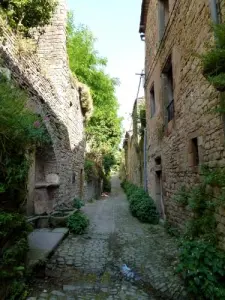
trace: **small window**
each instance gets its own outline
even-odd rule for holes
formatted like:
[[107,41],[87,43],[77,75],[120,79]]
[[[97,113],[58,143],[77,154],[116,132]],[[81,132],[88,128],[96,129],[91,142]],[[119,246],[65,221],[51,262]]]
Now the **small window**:
[[155,161],[156,165],[161,165],[161,157],[160,156],[156,158],[155,157]]
[[154,86],[154,84],[150,91],[150,104],[151,112],[151,116],[152,118],[155,114],[156,108],[155,102],[155,98]]
[[190,162],[190,166],[198,166],[199,164],[199,152],[198,143],[198,139],[197,137],[192,139],[191,138],[190,145],[190,154],[189,152],[191,160]]
[[72,184],[75,184],[76,179],[76,175],[75,172],[73,172],[72,177]]
[[162,74],[163,84],[163,92],[165,111],[165,118],[166,123],[167,123],[174,119],[174,99],[173,80],[173,76],[172,59],[170,55]]
[[169,16],[169,0],[159,0],[158,6],[159,22],[159,39],[160,41],[163,37],[165,30],[166,27],[168,22]]

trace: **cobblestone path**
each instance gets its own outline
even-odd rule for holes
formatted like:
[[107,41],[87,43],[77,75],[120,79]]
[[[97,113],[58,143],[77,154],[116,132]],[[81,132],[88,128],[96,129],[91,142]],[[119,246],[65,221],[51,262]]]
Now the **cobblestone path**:
[[[35,280],[31,294],[32,299],[42,300],[47,299],[51,300],[64,299],[70,300],[75,299],[106,299],[110,300],[117,299],[137,299],[144,300],[169,299],[182,300],[187,299],[182,284],[179,279],[174,273],[174,265],[177,255],[177,250],[176,241],[171,237],[167,235],[162,226],[143,224],[131,216],[126,198],[119,185],[119,181],[115,177],[112,182],[113,188],[111,197],[104,200],[99,200],[86,205],[84,210],[90,219],[90,226],[87,233],[82,236],[69,235],[60,246],[47,264],[45,280]],[[141,276],[141,280],[135,282],[129,281],[123,277],[120,271],[122,264],[126,264],[137,272]]]

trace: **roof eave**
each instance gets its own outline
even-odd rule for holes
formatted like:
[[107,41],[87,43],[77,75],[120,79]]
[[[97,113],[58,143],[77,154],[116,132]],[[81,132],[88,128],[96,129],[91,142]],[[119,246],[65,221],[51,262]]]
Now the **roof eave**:
[[148,9],[150,1],[151,0],[142,0],[141,16],[140,19],[139,33],[142,34],[142,33],[145,34],[146,26],[147,19]]

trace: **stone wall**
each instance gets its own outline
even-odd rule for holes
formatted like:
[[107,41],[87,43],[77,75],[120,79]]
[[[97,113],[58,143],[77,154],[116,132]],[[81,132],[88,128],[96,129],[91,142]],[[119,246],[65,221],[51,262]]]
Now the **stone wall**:
[[[169,19],[161,43],[159,39],[158,28],[159,24],[158,9],[158,0],[152,0],[149,4],[145,36],[146,46],[146,72],[145,90],[147,117],[148,147],[148,186],[149,192],[156,201],[160,192],[167,219],[171,222],[181,226],[190,214],[175,204],[172,198],[181,185],[193,185],[199,182],[199,167],[194,165],[190,141],[196,137],[198,141],[199,164],[207,164],[212,167],[217,164],[221,166],[225,166],[224,135],[224,125],[219,114],[212,111],[219,102],[218,94],[202,75],[200,60],[196,54],[203,53],[206,49],[206,43],[214,40],[210,26],[211,18],[208,0],[169,0]],[[170,54],[172,59],[174,97],[175,117],[166,125],[164,119],[165,110],[163,99],[164,92],[163,88],[162,71]],[[156,114],[151,119],[150,112],[150,89],[153,83],[155,88]],[[223,224],[225,219],[222,211],[218,216]],[[221,232],[225,233],[225,227],[221,223]]]
[[141,126],[140,117],[140,108],[145,102],[144,98],[140,98],[135,101],[132,114],[132,121],[133,125],[132,126],[133,130],[131,132],[127,132],[125,138],[124,142],[125,168],[125,176],[127,180],[138,186],[143,186],[144,166],[144,146],[143,135],[141,135],[141,129],[144,130]]
[[85,142],[84,137],[83,117],[81,109],[78,87],[71,74],[69,67],[66,49],[66,22],[67,12],[65,0],[60,0],[57,10],[53,18],[51,25],[46,27],[44,34],[39,37],[37,51],[32,54],[25,51],[21,52],[18,48],[20,41],[5,25],[3,20],[0,20],[1,34],[0,53],[3,61],[3,65],[9,69],[13,78],[17,81],[20,86],[28,91],[30,100],[29,105],[36,113],[42,116],[51,139],[52,144],[45,148],[38,148],[33,155],[33,164],[30,171],[28,186],[28,214],[50,212],[57,206],[63,203],[69,204],[74,197],[82,197],[83,193],[83,173]]

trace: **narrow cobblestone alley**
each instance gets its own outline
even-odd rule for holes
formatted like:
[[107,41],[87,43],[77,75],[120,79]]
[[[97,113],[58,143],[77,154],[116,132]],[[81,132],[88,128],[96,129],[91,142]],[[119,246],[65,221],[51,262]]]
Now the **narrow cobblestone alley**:
[[[115,177],[112,181],[113,188],[111,197],[90,203],[85,206],[84,210],[90,219],[90,225],[87,233],[82,236],[69,235],[63,242],[47,264],[46,271],[46,280],[36,279],[33,284],[32,299],[42,300],[47,299],[51,300],[64,299],[70,300],[75,299],[153,299],[186,299],[184,289],[179,279],[174,273],[174,265],[177,255],[177,248],[176,241],[165,232],[162,226],[143,224],[131,216],[126,197],[121,189],[119,180]],[[121,274],[120,269],[123,264],[126,264],[137,272],[142,279],[134,282],[125,279]]]

